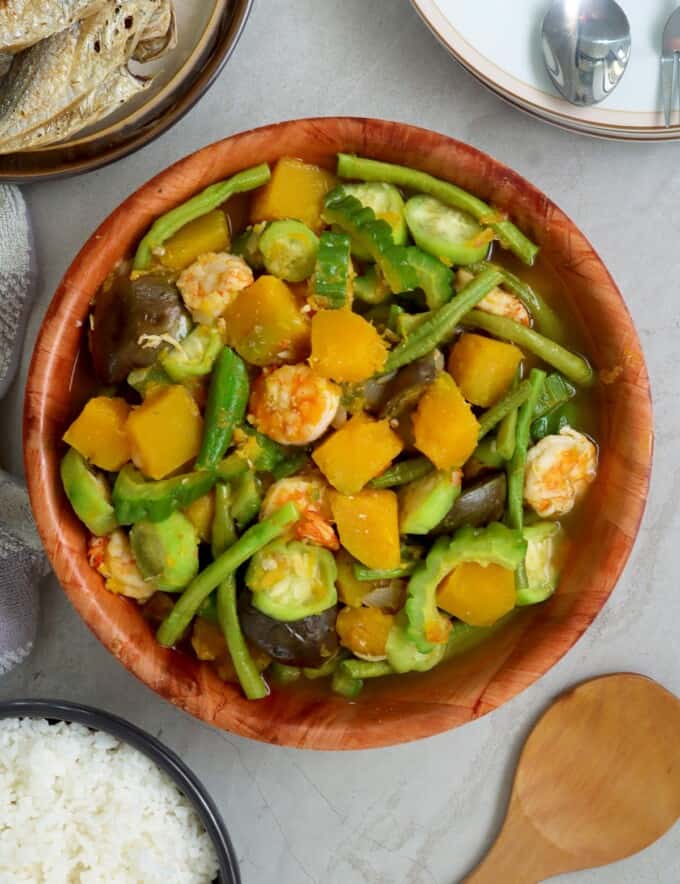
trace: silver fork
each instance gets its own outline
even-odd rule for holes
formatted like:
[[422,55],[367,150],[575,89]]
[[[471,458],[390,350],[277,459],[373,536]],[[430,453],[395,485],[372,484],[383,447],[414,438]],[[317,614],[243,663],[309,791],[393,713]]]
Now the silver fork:
[[678,91],[678,104],[680,108],[680,7],[669,16],[664,29],[661,59],[661,70],[662,92],[665,121],[665,127],[670,127],[673,108],[676,102],[676,87]]

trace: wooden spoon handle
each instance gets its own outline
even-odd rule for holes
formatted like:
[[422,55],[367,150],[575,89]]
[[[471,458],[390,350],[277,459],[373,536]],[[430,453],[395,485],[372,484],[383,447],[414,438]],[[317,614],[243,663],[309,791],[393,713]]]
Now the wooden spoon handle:
[[572,869],[571,860],[569,856],[543,837],[534,827],[524,813],[520,802],[513,795],[507,814],[505,823],[495,843],[477,868],[461,884],[538,884],[548,878]]

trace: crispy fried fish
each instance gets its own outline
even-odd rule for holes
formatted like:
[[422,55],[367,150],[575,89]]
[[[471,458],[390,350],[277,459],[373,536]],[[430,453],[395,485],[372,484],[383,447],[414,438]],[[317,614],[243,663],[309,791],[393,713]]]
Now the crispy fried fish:
[[161,0],[157,11],[151,18],[145,30],[133,55],[133,60],[144,63],[157,59],[175,47],[177,43],[176,19],[172,0]]
[[107,4],[110,0],[0,0],[0,52],[17,53],[91,15]]
[[0,143],[0,154],[12,153],[20,150],[33,149],[50,145],[63,140],[76,133],[116,110],[131,98],[150,86],[150,78],[135,76],[125,65],[115,70],[95,89],[70,108],[57,115],[45,123],[23,134]]
[[119,0],[109,3],[97,13],[44,40],[17,56],[0,86],[0,146],[47,124],[56,117],[70,110],[99,87],[115,71],[126,65],[133,54],[147,26],[157,12],[162,0]]

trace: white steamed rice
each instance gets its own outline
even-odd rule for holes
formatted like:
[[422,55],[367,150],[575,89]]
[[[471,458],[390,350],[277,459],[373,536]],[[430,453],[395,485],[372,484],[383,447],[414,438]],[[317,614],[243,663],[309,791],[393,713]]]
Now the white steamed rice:
[[218,864],[213,846],[195,810],[167,776],[146,756],[104,732],[93,732],[77,724],[49,724],[46,720],[0,719],[0,883],[26,882],[52,884],[158,884],[208,884],[217,876]]

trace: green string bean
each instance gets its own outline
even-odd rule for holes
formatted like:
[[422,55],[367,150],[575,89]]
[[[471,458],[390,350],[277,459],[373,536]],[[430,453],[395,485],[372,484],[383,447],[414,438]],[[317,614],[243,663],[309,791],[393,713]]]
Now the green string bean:
[[217,592],[217,609],[219,624],[223,632],[235,671],[242,689],[247,699],[252,700],[262,699],[268,695],[269,691],[266,683],[256,666],[253,660],[243,635],[238,618],[235,576],[232,572],[219,586]]
[[399,486],[424,477],[434,471],[435,467],[427,457],[421,456],[399,462],[386,470],[380,475],[369,482],[369,487],[379,489],[389,488]]
[[479,432],[478,439],[481,440],[509,414],[523,404],[529,398],[531,391],[531,383],[527,380],[522,382],[514,389],[512,389],[507,393],[496,403],[479,417]]

